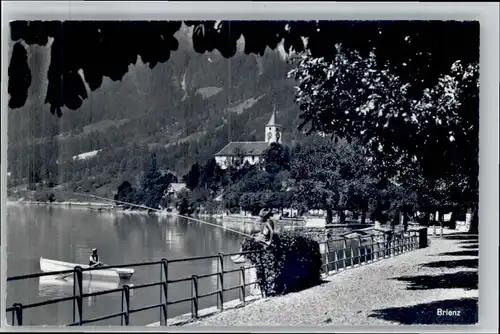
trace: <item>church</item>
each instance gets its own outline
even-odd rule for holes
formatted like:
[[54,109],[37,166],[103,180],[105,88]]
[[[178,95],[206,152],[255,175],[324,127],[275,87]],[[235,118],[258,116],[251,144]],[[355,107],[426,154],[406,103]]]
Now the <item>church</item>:
[[247,162],[252,165],[257,164],[259,161],[264,151],[268,148],[271,143],[282,143],[282,127],[276,123],[276,113],[274,110],[269,121],[265,127],[264,141],[242,142],[231,142],[215,154],[216,163],[223,169],[227,169],[229,165],[233,165],[238,161],[242,165]]

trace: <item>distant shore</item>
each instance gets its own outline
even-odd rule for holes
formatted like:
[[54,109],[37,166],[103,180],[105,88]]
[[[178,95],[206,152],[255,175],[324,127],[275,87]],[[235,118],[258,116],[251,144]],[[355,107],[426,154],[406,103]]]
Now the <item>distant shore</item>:
[[[177,212],[158,211],[154,210],[140,209],[134,210],[124,208],[120,205],[116,205],[109,202],[105,202],[91,201],[87,202],[73,201],[60,201],[48,202],[28,200],[19,200],[7,199],[7,205],[15,206],[16,205],[37,206],[52,207],[52,206],[65,208],[66,209],[87,209],[108,212],[128,214],[149,215],[163,216],[171,214],[177,216]],[[197,217],[215,217],[220,216],[219,214],[196,214]]]

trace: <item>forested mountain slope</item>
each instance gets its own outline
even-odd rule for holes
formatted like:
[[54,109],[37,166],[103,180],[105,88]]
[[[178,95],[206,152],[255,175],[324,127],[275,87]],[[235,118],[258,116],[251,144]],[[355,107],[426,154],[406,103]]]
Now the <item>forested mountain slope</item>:
[[[189,31],[185,29],[176,34],[181,45],[168,61],[151,69],[140,61],[118,83],[107,79],[97,91],[93,92],[77,112],[65,112],[62,118],[52,115],[44,101],[47,85],[46,73],[50,62],[50,47],[29,46],[29,61],[33,76],[27,103],[21,108],[9,111],[8,137],[9,183],[13,186],[41,180],[65,185],[74,190],[116,189],[116,185],[123,180],[133,180],[142,172],[152,153],[156,153],[159,167],[183,175],[195,161],[203,162],[223,147],[229,141],[264,140],[264,124],[268,121],[274,103],[277,108],[278,121],[285,127],[283,141],[290,142],[301,136],[297,130],[299,109],[293,102],[293,82],[285,77],[292,65],[277,51],[266,52],[263,57],[240,53],[227,60],[217,53],[199,54],[193,51],[188,38]],[[72,157],[83,153],[98,150],[95,156],[79,160]]]

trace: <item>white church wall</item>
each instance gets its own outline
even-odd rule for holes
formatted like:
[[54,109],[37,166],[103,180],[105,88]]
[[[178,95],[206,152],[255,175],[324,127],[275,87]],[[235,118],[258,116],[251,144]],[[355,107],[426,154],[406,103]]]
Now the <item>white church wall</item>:
[[[227,169],[231,163],[233,160],[234,162],[234,157],[222,156],[216,156],[215,159],[217,163],[220,167],[222,169]],[[242,162],[244,164],[248,162],[251,165],[257,164],[260,160],[260,157],[256,156],[244,156]]]

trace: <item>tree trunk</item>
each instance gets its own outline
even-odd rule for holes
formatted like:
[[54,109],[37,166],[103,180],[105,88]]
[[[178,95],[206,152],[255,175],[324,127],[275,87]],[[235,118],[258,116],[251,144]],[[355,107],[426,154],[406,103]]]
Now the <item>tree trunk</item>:
[[345,224],[346,217],[345,212],[344,210],[340,210],[339,213],[339,223],[343,224],[344,222]]
[[408,213],[406,212],[401,213],[403,214],[403,230],[406,232],[408,228],[409,218]]
[[455,230],[456,228],[456,224],[457,216],[456,211],[452,211],[449,223],[449,228]]
[[366,224],[366,211],[364,210],[362,210],[361,217],[361,224]]
[[430,212],[425,212],[424,217],[422,223],[425,226],[430,226]]
[[439,211],[438,214],[438,220],[440,228],[440,237],[443,237],[444,223],[444,216],[443,212]]
[[399,211],[395,213],[394,214],[392,217],[389,217],[389,223],[391,227],[391,229],[393,229],[397,226],[399,225],[400,221],[400,215]]
[[479,222],[478,211],[478,204],[475,204],[473,208],[472,209],[471,215],[472,215],[469,229],[469,233],[474,234],[478,234],[478,226]]
[[326,209],[326,224],[332,224],[333,220],[333,210],[329,209]]
[[360,217],[359,211],[353,211],[353,220],[358,221]]

